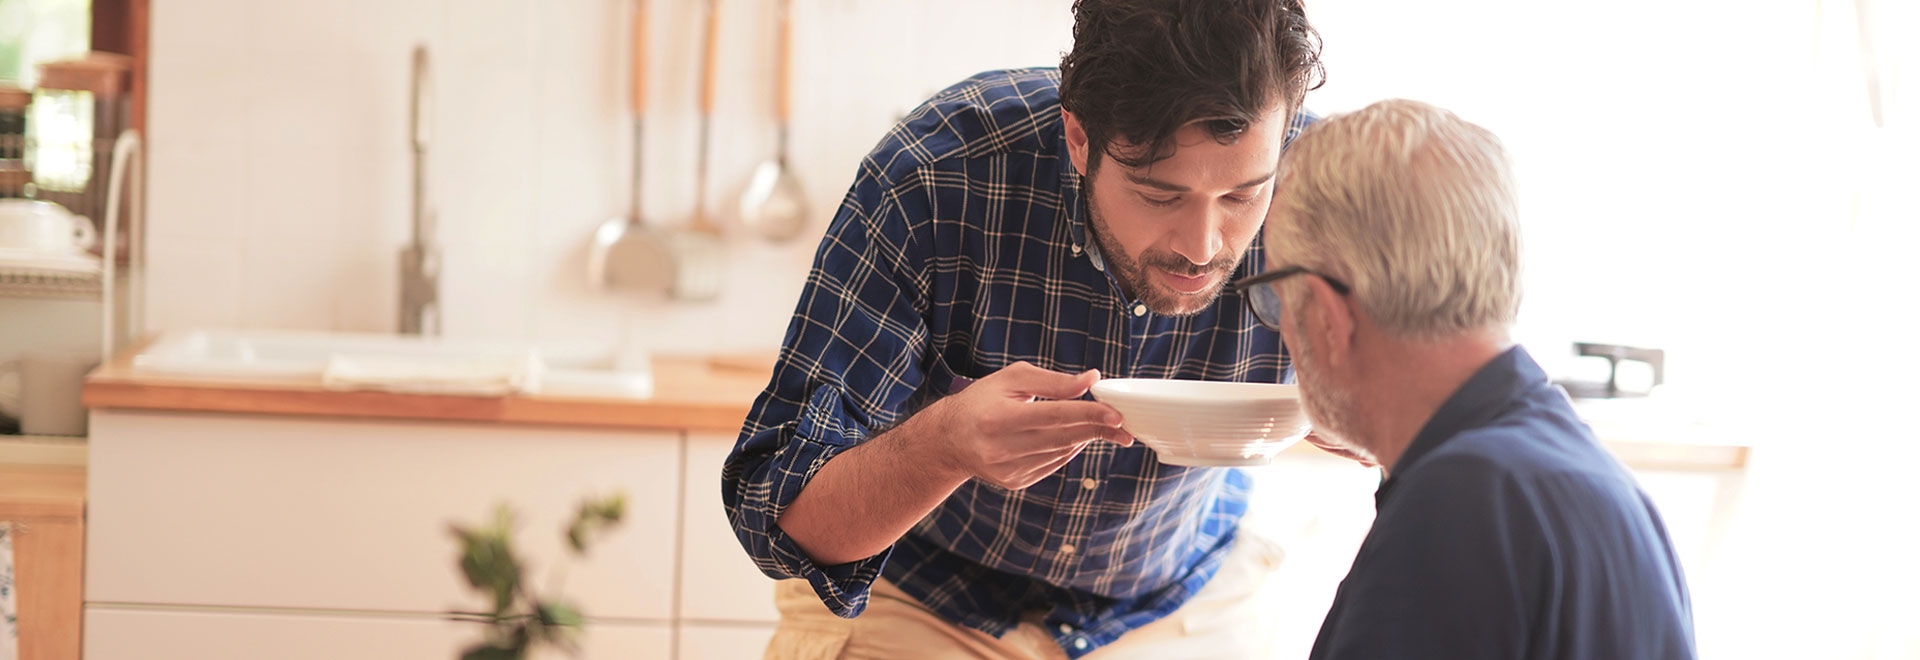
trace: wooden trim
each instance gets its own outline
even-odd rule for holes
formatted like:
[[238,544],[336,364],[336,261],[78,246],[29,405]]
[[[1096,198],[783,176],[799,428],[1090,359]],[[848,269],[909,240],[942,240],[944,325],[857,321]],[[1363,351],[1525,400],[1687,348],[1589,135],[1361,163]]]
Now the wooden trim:
[[540,395],[493,397],[406,394],[375,391],[338,391],[281,383],[171,379],[135,372],[130,359],[152,342],[151,338],[136,344],[89,376],[82,398],[87,408],[308,416],[339,418],[462,421],[553,426],[739,432],[754,400],[767,383],[773,362],[769,359],[761,369],[747,369],[737,362],[704,358],[661,356],[653,359],[654,397],[642,400],[578,398]]
[[78,520],[83,515],[86,492],[86,470],[83,466],[21,465],[0,465],[0,521]]
[[29,521],[13,533],[19,659],[24,660],[76,659],[81,657],[82,633],[85,526],[78,516],[59,520]]
[[103,51],[128,55],[132,60],[130,91],[130,127],[145,132],[146,104],[148,80],[149,56],[150,0],[91,0],[91,50]]
[[738,431],[745,419],[753,394],[748,392],[738,403],[661,400],[637,401],[559,398],[534,396],[478,397],[404,394],[384,392],[283,389],[244,385],[218,386],[99,380],[88,383],[83,399],[89,408],[283,415],[362,419],[397,419],[486,422],[552,426],[602,427],[660,430],[715,430]]
[[80,658],[83,593],[85,467],[58,465],[0,465],[0,522],[9,523],[13,549],[19,656],[22,660],[46,660]]

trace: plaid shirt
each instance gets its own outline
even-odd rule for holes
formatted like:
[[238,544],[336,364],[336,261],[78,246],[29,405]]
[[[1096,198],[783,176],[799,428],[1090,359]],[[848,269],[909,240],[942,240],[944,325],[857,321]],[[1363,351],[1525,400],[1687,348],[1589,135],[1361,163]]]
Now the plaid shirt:
[[[736,534],[762,571],[775,578],[805,578],[834,613],[851,618],[864,610],[872,581],[883,576],[945,618],[999,637],[1033,612],[1075,658],[1176,610],[1215,574],[1246,508],[1248,479],[1238,470],[1160,464],[1149,449],[1094,443],[1058,472],[1017,492],[971,480],[884,553],[849,565],[816,566],[775,522],[825,462],[964,383],[1021,360],[1063,373],[1098,368],[1105,376],[1277,382],[1292,375],[1278,336],[1260,326],[1231,289],[1197,315],[1178,317],[1156,315],[1121,291],[1086,232],[1082,190],[1065,148],[1056,70],[1035,69],[986,72],[941,92],[907,117],[868,155],[818,251],[768,389],[758,397],[723,472],[723,499]],[[1257,239],[1234,277],[1262,269],[1262,250]],[[1310,120],[1303,112],[1287,138]]]

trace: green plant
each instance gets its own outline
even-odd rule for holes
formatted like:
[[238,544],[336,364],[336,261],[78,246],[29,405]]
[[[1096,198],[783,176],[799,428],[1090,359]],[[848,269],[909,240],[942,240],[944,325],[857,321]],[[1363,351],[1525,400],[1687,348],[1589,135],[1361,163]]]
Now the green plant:
[[[553,594],[536,594],[527,580],[527,565],[515,554],[511,538],[516,514],[507,504],[498,504],[489,523],[478,528],[452,524],[451,532],[461,545],[457,563],[470,586],[491,596],[492,612],[449,612],[450,619],[486,624],[485,639],[463,651],[460,660],[523,660],[534,646],[544,644],[577,654],[577,640],[584,617],[577,607]],[[576,557],[584,557],[592,539],[619,524],[626,508],[624,494],[582,501],[565,533],[568,546]]]

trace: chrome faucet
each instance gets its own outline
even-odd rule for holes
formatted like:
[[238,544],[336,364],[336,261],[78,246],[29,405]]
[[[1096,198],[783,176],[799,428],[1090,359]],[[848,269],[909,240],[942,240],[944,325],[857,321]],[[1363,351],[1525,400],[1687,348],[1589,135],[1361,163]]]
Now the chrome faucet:
[[430,111],[431,93],[428,52],[425,45],[415,47],[412,60],[411,115],[411,138],[413,185],[411,242],[402,252],[400,258],[400,305],[399,332],[403,334],[435,336],[440,333],[439,294],[440,254],[435,244],[435,213],[428,203],[426,169],[429,143],[431,136]]

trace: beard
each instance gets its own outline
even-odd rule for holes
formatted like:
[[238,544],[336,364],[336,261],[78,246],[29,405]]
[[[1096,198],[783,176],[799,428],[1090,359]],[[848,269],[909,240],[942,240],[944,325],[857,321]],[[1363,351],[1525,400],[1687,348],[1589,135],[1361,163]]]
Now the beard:
[[[1205,264],[1195,264],[1173,251],[1149,249],[1136,258],[1129,255],[1115,240],[1093,194],[1093,176],[1082,178],[1082,188],[1090,226],[1106,266],[1127,293],[1135,297],[1156,314],[1175,316],[1191,315],[1209,307],[1219,296],[1244,255],[1233,251],[1231,246],[1226,246]],[[1187,293],[1171,289],[1151,276],[1150,269],[1158,268],[1183,276],[1217,275],[1215,284],[1200,292]]]
[[[1372,451],[1356,441],[1357,415],[1353,393],[1321,378],[1326,373],[1316,351],[1302,343],[1297,345],[1289,345],[1293,358],[1293,366],[1303,406],[1316,435],[1321,439],[1377,462]],[[1302,327],[1296,316],[1294,327]]]

